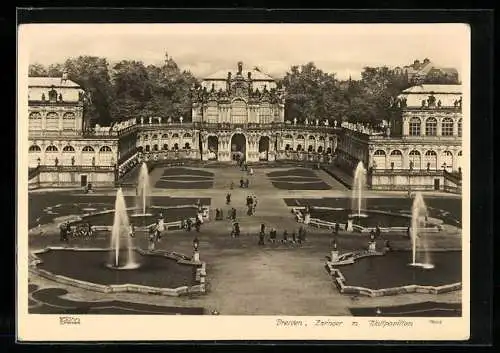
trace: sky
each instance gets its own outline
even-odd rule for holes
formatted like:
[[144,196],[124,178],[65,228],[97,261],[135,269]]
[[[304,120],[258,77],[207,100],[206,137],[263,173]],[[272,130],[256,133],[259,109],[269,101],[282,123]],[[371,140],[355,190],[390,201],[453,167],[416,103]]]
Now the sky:
[[135,60],[150,64],[161,64],[167,52],[182,69],[191,71],[198,79],[220,70],[236,69],[238,61],[242,61],[245,68],[257,66],[267,73],[275,77],[283,76],[293,65],[301,65],[311,61],[324,71],[337,74],[338,79],[347,79],[350,74],[353,79],[358,79],[364,66],[402,66],[410,64],[416,59],[428,58],[438,66],[456,68],[462,73],[468,63],[469,43],[469,28],[460,24],[226,24],[39,24],[21,25],[18,42],[29,55],[29,63],[51,64],[64,62],[67,58],[88,55],[106,57],[111,64],[121,60]]

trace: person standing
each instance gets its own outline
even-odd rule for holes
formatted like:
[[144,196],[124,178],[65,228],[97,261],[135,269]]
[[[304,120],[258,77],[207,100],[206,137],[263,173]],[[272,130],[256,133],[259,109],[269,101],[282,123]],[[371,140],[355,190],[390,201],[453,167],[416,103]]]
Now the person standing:
[[155,249],[155,231],[154,227],[150,227],[149,230],[149,250],[151,251]]
[[226,203],[228,206],[231,202],[231,195],[229,192],[226,196]]
[[287,230],[284,230],[283,235],[282,243],[287,243],[288,239],[286,238],[288,238],[288,234]]
[[295,229],[292,233],[292,243],[295,244],[296,242],[296,234]]

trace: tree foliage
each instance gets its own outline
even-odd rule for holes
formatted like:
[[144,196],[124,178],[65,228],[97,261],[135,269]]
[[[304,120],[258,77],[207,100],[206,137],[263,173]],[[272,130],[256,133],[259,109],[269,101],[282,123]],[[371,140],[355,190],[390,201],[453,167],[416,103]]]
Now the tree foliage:
[[335,120],[347,120],[357,122],[366,122],[375,123],[388,118],[391,97],[397,96],[401,91],[409,86],[407,78],[403,75],[397,75],[385,67],[377,68],[365,67],[360,80],[354,80],[340,81],[336,79],[335,74],[326,73],[315,67],[314,63],[309,63],[301,66],[292,66],[282,81],[287,93],[286,114],[289,120],[296,118],[300,122],[306,119]]
[[165,119],[170,118],[177,120],[182,116],[185,122],[189,120],[191,107],[189,95],[189,88],[198,81],[189,71],[181,71],[173,59],[167,56],[163,65],[159,66],[152,65],[146,66],[141,61],[133,61],[123,60],[110,67],[107,59],[93,56],[82,56],[75,58],[70,58],[63,64],[58,63],[45,67],[40,64],[29,65],[29,76],[40,76],[61,77],[64,71],[68,73],[68,78],[82,86],[91,97],[90,102],[86,107],[85,115],[91,125],[96,123],[105,126],[113,122],[134,118],[161,117]]

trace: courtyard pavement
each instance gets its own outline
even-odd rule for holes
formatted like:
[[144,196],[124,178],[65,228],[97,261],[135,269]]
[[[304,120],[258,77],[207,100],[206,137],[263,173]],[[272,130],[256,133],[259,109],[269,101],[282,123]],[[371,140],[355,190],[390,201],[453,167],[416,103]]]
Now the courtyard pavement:
[[[29,282],[41,288],[64,288],[68,293],[60,296],[65,299],[85,302],[111,300],[184,308],[205,308],[205,313],[215,309],[223,315],[334,315],[351,316],[350,308],[397,305],[434,301],[456,303],[461,301],[461,291],[438,295],[422,294],[409,294],[380,298],[356,297],[340,294],[325,269],[325,257],[330,251],[330,232],[309,228],[306,243],[299,247],[283,244],[257,245],[260,223],[266,224],[266,229],[277,227],[279,239],[283,230],[287,229],[289,233],[300,226],[295,221],[285,198],[308,199],[337,198],[342,199],[350,197],[350,191],[322,170],[313,170],[319,180],[330,186],[331,190],[285,190],[275,188],[267,174],[281,169],[254,168],[254,176],[249,176],[235,166],[226,168],[198,168],[214,173],[213,187],[208,189],[178,189],[152,188],[152,195],[156,202],[179,203],[194,202],[200,198],[204,204],[210,204],[211,209],[222,208],[225,216],[229,207],[236,207],[242,232],[241,238],[230,238],[231,224],[227,221],[217,221],[211,220],[203,225],[199,234],[201,260],[207,262],[208,290],[207,295],[180,298],[130,293],[105,294],[76,288],[31,275]],[[76,199],[80,202],[96,203],[101,202],[112,203],[116,190],[98,190],[91,194],[84,194],[79,190],[55,191],[37,191],[30,193],[30,218],[37,219],[43,211],[42,205],[59,204],[62,198]],[[168,233],[159,244],[159,248],[191,255],[195,232],[173,231]],[[461,249],[461,232],[448,231],[433,235],[428,244],[431,249]],[[30,249],[38,249],[50,245],[60,245],[57,227],[49,228],[44,232],[33,232],[30,236]],[[341,251],[366,247],[368,239],[361,235],[341,233],[338,238],[338,245]],[[393,200],[399,199],[406,206],[409,200],[403,192],[367,192],[367,198],[387,198]],[[446,206],[445,199],[451,203],[460,204],[460,198],[453,195],[434,193],[423,193],[430,205],[434,199]],[[95,241],[74,241],[76,246],[109,247],[109,235],[101,234]],[[250,194],[256,195],[258,202],[255,216],[246,216],[245,197]],[[388,236],[394,248],[409,249],[409,241],[402,234]],[[155,184],[163,175],[163,168],[157,168],[151,175],[151,185]],[[147,247],[146,234],[139,234],[135,244],[143,249]],[[247,190],[239,188],[240,177],[249,178],[250,186]],[[225,195],[229,191],[232,195],[231,206],[225,205]],[[135,190],[125,190],[124,195],[135,196]],[[232,191],[229,187],[232,181],[235,187]]]

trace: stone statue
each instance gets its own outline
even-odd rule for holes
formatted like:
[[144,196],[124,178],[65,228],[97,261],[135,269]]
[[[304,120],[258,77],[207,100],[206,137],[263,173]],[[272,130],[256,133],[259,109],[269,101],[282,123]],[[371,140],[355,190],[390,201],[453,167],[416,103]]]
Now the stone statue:
[[152,117],[149,117],[149,124],[152,124]]
[[329,122],[326,118],[324,122],[325,126],[328,126],[329,124]]
[[74,166],[75,164],[75,158],[76,157],[72,156],[71,161],[71,165]]
[[182,124],[183,120],[183,119],[182,115],[179,119],[181,124]]
[[54,161],[56,167],[57,165],[58,167],[59,162],[58,158],[56,157]]
[[46,94],[42,93],[42,98],[41,96],[42,101],[45,101],[46,99],[45,95]]
[[425,107],[426,103],[426,100],[422,100],[421,105],[423,107]]
[[162,120],[162,118],[160,117],[158,117],[158,123],[161,124]]
[[442,99],[438,100],[438,108],[441,108],[441,100]]
[[305,120],[305,125],[308,125],[309,122],[307,117]]
[[242,74],[242,70],[243,64],[240,60],[240,62],[238,62],[238,75],[241,75]]
[[316,126],[320,125],[319,124],[319,119],[316,119],[315,122]]
[[141,124],[142,126],[144,123],[144,117],[142,117],[140,118]]
[[297,121],[297,119],[298,118],[294,117],[293,122],[294,125],[296,125]]
[[94,156],[93,158],[92,156],[92,166],[95,166],[96,161]]
[[335,129],[337,126],[337,122],[338,121],[334,120],[334,125]]

